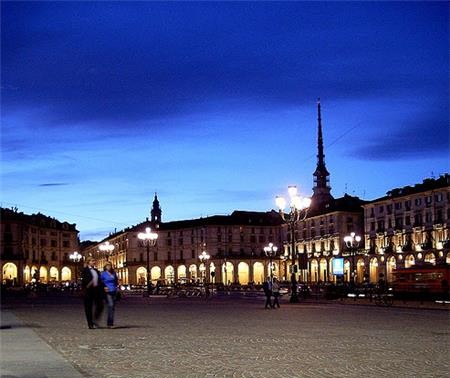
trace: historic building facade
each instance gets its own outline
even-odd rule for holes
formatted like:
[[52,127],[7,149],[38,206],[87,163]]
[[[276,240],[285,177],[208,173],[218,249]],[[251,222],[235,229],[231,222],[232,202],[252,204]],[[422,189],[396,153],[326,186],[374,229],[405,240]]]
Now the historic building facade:
[[[333,258],[345,256],[344,271],[345,279],[349,280],[352,267],[352,259],[348,258],[343,238],[352,232],[362,235],[364,231],[363,206],[365,202],[356,197],[345,195],[339,198],[335,198],[331,195],[330,174],[326,168],[323,141],[323,136],[321,112],[321,105],[319,100],[318,105],[318,115],[317,164],[313,175],[314,179],[313,194],[311,198],[311,205],[304,220],[297,222],[294,228],[294,235],[286,224],[283,233],[288,236],[285,245],[285,253],[290,256],[292,239],[294,236],[295,246],[295,253],[299,258],[303,256],[308,268],[299,271],[299,280],[306,282],[328,282],[336,280],[332,268]],[[358,275],[360,282],[364,278],[361,270]]]
[[436,179],[425,179],[423,183],[391,190],[384,197],[371,201],[364,205],[365,235],[371,278],[375,277],[380,273],[384,274],[389,282],[393,279],[392,271],[397,267],[408,267],[420,263],[450,263],[450,237],[449,233],[450,217],[450,174],[445,174]]
[[16,285],[22,285],[35,280],[44,283],[74,280],[76,266],[69,258],[70,254],[79,249],[78,232],[75,225],[59,221],[39,213],[30,215],[25,214],[14,209],[1,208],[0,232],[1,238],[0,244],[1,252],[1,283]]
[[[138,238],[138,233],[144,231],[146,227],[150,227],[159,234],[156,244],[150,251],[150,275],[153,283],[159,280],[170,282],[196,281],[204,278],[217,283],[231,284],[235,283],[246,284],[250,282],[261,283],[268,274],[269,262],[263,251],[264,246],[271,242],[277,245],[282,244],[280,215],[276,212],[257,212],[235,211],[230,215],[219,215],[197,219],[167,222],[161,222],[161,208],[155,194],[150,220],[107,237],[99,243],[87,247],[81,253],[95,257],[100,268],[105,264],[107,259],[116,267],[119,277],[124,284],[145,284],[147,275],[146,248]],[[275,274],[280,275],[284,274],[280,258],[272,263]],[[100,245],[106,242],[114,245],[114,250],[108,255],[100,250]],[[202,263],[198,258],[204,250],[211,256],[207,263]]]

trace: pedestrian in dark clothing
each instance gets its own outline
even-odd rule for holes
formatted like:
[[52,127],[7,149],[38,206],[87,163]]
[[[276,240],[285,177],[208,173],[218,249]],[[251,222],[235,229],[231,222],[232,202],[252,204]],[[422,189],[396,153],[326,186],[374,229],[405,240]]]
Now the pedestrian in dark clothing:
[[279,281],[275,278],[273,279],[272,288],[272,293],[274,298],[272,306],[274,309],[276,305],[279,309],[280,307],[279,301],[280,291],[280,286]]
[[264,280],[263,287],[264,293],[266,298],[265,305],[265,309],[269,308],[274,308],[274,307],[271,300],[272,292],[272,283],[270,279],[270,277],[269,276],[265,282]]
[[[87,266],[83,270],[81,274],[82,286],[84,297],[84,305],[86,317],[89,329],[98,328],[98,325],[93,320],[97,321],[101,316],[103,309],[103,305],[104,291],[100,273],[94,266],[94,259],[90,257],[87,260]],[[93,308],[95,305],[95,312],[93,312]]]

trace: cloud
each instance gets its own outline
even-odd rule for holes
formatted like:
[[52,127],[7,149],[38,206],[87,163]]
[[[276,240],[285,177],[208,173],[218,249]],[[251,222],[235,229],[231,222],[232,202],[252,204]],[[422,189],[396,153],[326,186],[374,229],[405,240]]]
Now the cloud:
[[40,187],[46,187],[61,186],[65,186],[70,184],[68,183],[59,183],[55,182],[57,183],[44,183],[37,185]]
[[[436,52],[446,50],[446,17],[433,12],[424,13],[424,19],[437,27],[415,28],[414,39],[410,35],[410,22],[417,23],[416,15],[424,9],[432,9],[415,4],[399,21],[395,6],[358,5],[282,4],[245,4],[97,3],[8,4],[3,4],[2,32],[2,80],[7,84],[1,89],[5,112],[35,108],[43,109],[41,115],[46,127],[75,127],[84,122],[92,122],[94,128],[121,129],[136,129],[137,121],[166,118],[205,110],[233,99],[243,106],[264,108],[308,103],[318,95],[336,99],[374,96],[383,93],[393,94],[421,86],[424,90],[436,87],[447,72],[447,60]],[[414,64],[417,60],[434,62],[430,67]],[[322,27],[324,18],[328,20],[327,27]],[[424,80],[424,69],[430,74]]]
[[385,132],[374,135],[372,140],[364,144],[349,152],[349,155],[364,160],[375,160],[379,161],[431,159],[448,156],[449,144],[448,119],[444,112],[431,117],[425,115],[420,119],[411,120],[410,123],[404,123],[399,126],[395,125],[391,129],[387,127]]

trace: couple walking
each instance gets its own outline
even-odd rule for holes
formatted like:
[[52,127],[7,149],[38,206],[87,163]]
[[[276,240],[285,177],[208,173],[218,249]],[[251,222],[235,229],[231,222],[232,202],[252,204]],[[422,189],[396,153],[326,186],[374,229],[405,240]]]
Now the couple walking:
[[[265,282],[264,281],[263,288],[266,299],[265,304],[265,309],[278,307],[279,309],[280,307],[279,301],[280,291],[280,286],[279,281],[275,278],[271,279],[269,276]],[[273,303],[272,300],[272,296],[273,296]]]
[[106,300],[108,309],[107,324],[108,328],[114,328],[114,317],[115,303],[118,290],[118,280],[117,275],[114,270],[111,263],[107,262],[104,267],[104,271],[101,273],[94,267],[94,259],[88,256],[87,265],[83,270],[81,275],[82,283],[82,287],[84,294],[84,305],[85,313],[89,329],[99,328],[96,322],[100,317],[104,309],[103,301]]

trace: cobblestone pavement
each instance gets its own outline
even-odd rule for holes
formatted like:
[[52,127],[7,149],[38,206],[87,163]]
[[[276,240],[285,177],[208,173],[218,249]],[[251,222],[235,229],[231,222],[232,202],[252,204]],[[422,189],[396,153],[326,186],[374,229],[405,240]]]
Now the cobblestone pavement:
[[282,304],[281,309],[264,310],[262,299],[214,299],[208,302],[198,299],[168,299],[126,298],[118,304],[116,315],[117,329],[102,328],[93,330],[87,329],[80,298],[27,302],[20,305],[6,306],[31,327],[47,342],[87,377],[130,378],[153,377],[161,378],[170,377],[196,378],[201,377],[269,377],[273,378],[314,377],[449,377],[450,321],[449,312],[398,308],[386,308],[309,303],[297,305]]

